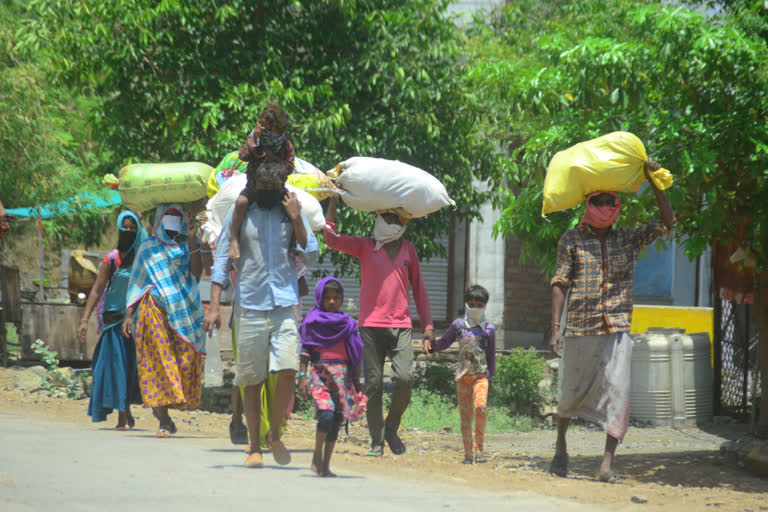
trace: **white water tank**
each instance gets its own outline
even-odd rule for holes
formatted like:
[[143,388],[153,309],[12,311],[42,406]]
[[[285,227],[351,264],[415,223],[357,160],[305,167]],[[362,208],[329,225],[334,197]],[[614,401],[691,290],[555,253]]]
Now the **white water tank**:
[[711,422],[713,417],[713,374],[710,356],[710,345],[708,333],[685,334],[683,329],[649,329],[645,334],[633,334],[633,350],[631,368],[631,399],[630,416],[657,425],[679,425]]

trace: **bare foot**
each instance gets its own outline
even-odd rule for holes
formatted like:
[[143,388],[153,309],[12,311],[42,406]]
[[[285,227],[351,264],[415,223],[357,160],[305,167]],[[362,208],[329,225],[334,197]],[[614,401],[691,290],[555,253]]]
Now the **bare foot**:
[[237,260],[240,256],[239,245],[239,241],[235,238],[230,239],[230,244],[228,252],[228,258],[232,260]]
[[326,469],[322,474],[321,476],[324,477],[330,477],[334,478],[338,476],[329,469]]
[[128,421],[126,413],[122,411],[118,411],[118,422],[116,426],[115,425],[115,429],[120,430],[127,430],[128,428]]
[[313,459],[310,468],[314,473],[320,476],[323,476],[320,468],[322,467],[322,461],[316,457],[313,456]]

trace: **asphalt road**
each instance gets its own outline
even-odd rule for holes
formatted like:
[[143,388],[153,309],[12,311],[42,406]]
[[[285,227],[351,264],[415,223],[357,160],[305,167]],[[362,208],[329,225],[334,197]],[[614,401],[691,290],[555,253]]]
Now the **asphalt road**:
[[340,477],[335,479],[319,478],[309,471],[310,450],[292,451],[293,461],[288,467],[277,466],[269,453],[265,453],[266,469],[246,469],[241,465],[244,459],[242,448],[231,445],[227,439],[177,436],[171,439],[156,439],[150,430],[118,432],[99,425],[84,429],[54,421],[46,423],[0,412],[0,508],[3,512],[30,511],[178,511],[219,511],[255,509],[262,511],[302,510],[431,511],[513,510],[517,512],[556,510],[562,512],[597,510],[595,506],[585,506],[528,493],[501,493],[470,489],[450,480],[417,482],[391,479],[376,475],[357,474],[350,468],[333,466]]

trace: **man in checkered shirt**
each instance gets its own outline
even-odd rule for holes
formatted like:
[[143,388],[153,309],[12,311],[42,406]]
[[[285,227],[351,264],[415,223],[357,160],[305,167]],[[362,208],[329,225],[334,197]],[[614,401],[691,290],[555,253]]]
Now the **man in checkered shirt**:
[[[571,418],[576,416],[600,424],[607,433],[604,457],[598,475],[599,481],[614,482],[618,478],[612,467],[616,447],[626,433],[629,422],[629,397],[632,342],[628,335],[631,323],[633,274],[636,261],[641,250],[660,236],[666,235],[676,222],[668,197],[651,181],[649,172],[661,167],[650,159],[644,169],[650,185],[655,194],[662,218],[635,229],[613,229],[622,204],[615,192],[595,192],[587,197],[584,215],[578,227],[563,234],[558,245],[557,270],[552,282],[552,332],[550,348],[554,354],[562,358],[559,369],[561,381],[558,411],[558,430],[555,453],[549,472],[562,477],[567,476],[568,464],[566,433]],[[560,325],[566,296],[570,292],[564,335]]]

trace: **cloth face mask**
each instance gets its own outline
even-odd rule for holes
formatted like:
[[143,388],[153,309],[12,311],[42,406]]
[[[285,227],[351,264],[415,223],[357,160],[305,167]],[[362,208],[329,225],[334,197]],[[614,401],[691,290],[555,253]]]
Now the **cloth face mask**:
[[127,253],[132,247],[137,237],[137,232],[133,231],[125,230],[120,230],[118,234],[118,241],[117,248],[120,253],[123,254]]
[[390,224],[385,221],[383,217],[377,215],[373,231],[373,236],[376,241],[376,245],[375,250],[379,250],[384,245],[389,242],[399,239],[406,230],[406,226],[403,226],[395,224]]
[[479,324],[483,321],[484,317],[485,307],[477,308],[472,308],[465,304],[466,314],[469,320],[475,324]]
[[259,208],[267,210],[271,209],[281,203],[283,193],[283,189],[257,189],[255,192],[255,201]]

